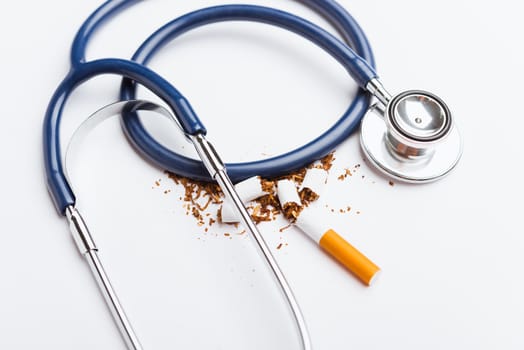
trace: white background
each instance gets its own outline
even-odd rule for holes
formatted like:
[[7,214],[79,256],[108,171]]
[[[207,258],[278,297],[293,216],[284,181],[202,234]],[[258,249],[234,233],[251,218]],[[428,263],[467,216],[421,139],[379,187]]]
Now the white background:
[[[391,185],[363,162],[356,134],[338,148],[325,199],[333,209],[353,207],[349,214],[326,212],[322,219],[380,265],[384,271],[374,287],[366,288],[293,227],[280,233],[284,220],[259,226],[292,286],[305,314],[315,349],[524,349],[524,310],[522,198],[522,132],[524,125],[521,106],[523,69],[521,3],[514,1],[451,1],[425,2],[406,0],[392,2],[340,0],[362,25],[372,43],[382,80],[392,93],[416,87],[438,93],[448,102],[460,124],[465,142],[464,157],[452,175],[433,185]],[[100,248],[101,256],[145,349],[298,349],[293,325],[279,293],[248,236],[234,234],[240,230],[214,225],[206,234],[186,212],[178,199],[180,191],[162,172],[134,154],[114,119],[90,134],[72,169],[81,209]],[[41,127],[48,100],[68,69],[69,46],[76,30],[100,1],[51,1],[5,2],[0,12],[2,99],[1,158],[0,349],[125,349],[87,267],[72,242],[64,219],[57,214],[44,184]],[[235,161],[270,156],[308,141],[335,121],[350,101],[355,85],[330,57],[295,35],[259,24],[236,23],[214,25],[191,33],[177,40],[152,62],[152,67],[172,81],[192,103],[226,160]],[[175,2],[155,0],[135,5],[104,28],[89,48],[89,58],[116,57],[128,58],[147,35],[166,21],[195,8],[221,3],[217,0]],[[116,100],[119,78],[95,79],[74,93],[64,113],[63,136],[65,141],[82,120],[98,108]],[[251,1],[288,10],[328,27],[319,17],[294,1]],[[157,123],[149,127],[169,145],[177,134]],[[357,173],[341,182],[337,176],[361,163]]]

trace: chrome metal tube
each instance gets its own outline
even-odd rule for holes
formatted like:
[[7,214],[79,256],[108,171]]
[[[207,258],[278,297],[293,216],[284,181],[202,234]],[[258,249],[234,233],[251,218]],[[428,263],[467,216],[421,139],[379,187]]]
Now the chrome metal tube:
[[76,243],[80,253],[85,257],[93,275],[103,296],[117,326],[129,350],[142,350],[142,347],[128,319],[115,291],[112,286],[108,277],[98,256],[98,250],[81,215],[76,208],[70,206],[66,208],[66,216],[69,222],[72,235]]
[[103,295],[107,305],[110,310],[114,320],[129,350],[141,350],[143,349],[128,319],[115,291],[112,286],[108,277],[98,256],[97,251],[89,251],[85,256],[89,266],[97,283],[100,290]]
[[387,106],[387,105],[392,98],[391,94],[388,92],[379,80],[375,78],[369,81],[366,86],[366,89],[371,93],[382,103],[384,107]]
[[258,246],[277,281],[288,303],[298,328],[303,350],[311,350],[312,346],[304,317],[290,286],[278,264],[263,237],[244,206],[237,192],[226,171],[225,167],[218,154],[210,142],[201,134],[189,136],[210,175],[216,180],[227,197],[235,207],[240,216],[242,222],[251,234]]

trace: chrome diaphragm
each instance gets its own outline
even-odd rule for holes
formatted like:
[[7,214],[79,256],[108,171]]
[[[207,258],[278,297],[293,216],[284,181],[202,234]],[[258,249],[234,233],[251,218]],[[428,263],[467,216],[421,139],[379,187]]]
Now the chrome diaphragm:
[[456,165],[462,154],[462,142],[460,134],[448,106],[436,95],[422,90],[411,90],[403,92],[391,98],[381,85],[377,84],[370,89],[380,101],[372,105],[362,120],[361,129],[361,144],[363,151],[370,161],[383,173],[398,180],[414,183],[421,183],[435,181],[448,174]]

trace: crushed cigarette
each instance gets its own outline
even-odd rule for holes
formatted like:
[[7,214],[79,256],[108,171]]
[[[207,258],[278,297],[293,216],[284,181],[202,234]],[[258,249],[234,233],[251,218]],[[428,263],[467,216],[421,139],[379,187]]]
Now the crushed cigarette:
[[298,216],[303,208],[302,204],[296,185],[292,180],[285,179],[277,181],[277,193],[282,210],[284,216],[289,220],[295,220]]

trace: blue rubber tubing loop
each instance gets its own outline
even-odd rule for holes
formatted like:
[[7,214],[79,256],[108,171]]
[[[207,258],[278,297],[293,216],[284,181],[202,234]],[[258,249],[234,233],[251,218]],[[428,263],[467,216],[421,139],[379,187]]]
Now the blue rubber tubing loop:
[[376,65],[372,49],[364,32],[358,23],[349,13],[345,8],[333,0],[298,0],[303,3],[321,15],[336,28],[339,34],[343,37],[344,41],[358,53],[360,57],[364,58],[368,62],[371,67],[375,68]]
[[86,45],[91,39],[93,35],[100,27],[104,23],[117,13],[121,12],[132,5],[141,1],[142,0],[108,0],[91,14],[84,22],[75,36],[72,46],[70,56],[70,63],[73,68],[86,61],[85,55]]
[[[109,0],[92,13],[79,30],[73,42],[70,58],[71,62],[71,70],[55,92],[47,109],[44,124],[44,158],[48,187],[58,211],[63,215],[66,207],[75,203],[75,197],[68,183],[63,170],[59,138],[59,126],[63,109],[71,92],[84,81],[101,74],[117,74],[131,79],[145,86],[161,97],[173,110],[179,119],[185,131],[192,134],[200,132],[205,134],[205,129],[186,99],[168,82],[147,68],[126,60],[110,59],[99,60],[86,63],[85,53],[87,45],[95,32],[110,18],[140,0]],[[297,169],[327,154],[348,136],[355,128],[368,107],[370,97],[361,89],[352,104],[337,123],[325,133],[303,147],[274,158],[253,162],[227,165],[229,174],[235,182],[254,175],[273,176]],[[374,61],[371,49],[364,34],[354,19],[347,13],[345,9],[332,0],[302,0],[302,2],[317,11],[335,26],[345,40],[363,60],[354,57],[351,52],[323,30],[294,16],[278,11],[282,18],[288,16],[294,24],[282,23],[278,25],[301,34],[300,25],[304,24],[311,40],[315,41],[316,35],[314,31],[329,42],[328,52],[340,61],[348,57],[357,61],[357,67],[347,69],[356,75],[356,79],[362,85],[366,79],[374,77]],[[144,145],[136,142],[142,140],[132,138],[132,142],[148,158],[162,168],[196,179],[211,180],[199,161],[180,156],[163,147],[148,135],[137,118],[136,130],[148,143]],[[265,11],[271,9],[243,5],[244,16],[253,16],[247,12],[259,10]],[[148,48],[141,47],[144,57],[151,56],[163,45],[159,45],[148,52]],[[173,38],[182,33],[163,33]],[[250,19],[270,23],[270,19]],[[134,83],[127,80],[126,84],[130,89]],[[131,137],[126,120],[127,135]],[[297,28],[286,28],[293,25],[299,25]],[[239,14],[233,14],[234,19],[238,19]],[[163,37],[157,32],[153,36]],[[207,23],[220,21],[216,19]]]
[[218,22],[231,21],[248,21],[265,23],[283,28],[293,32],[311,41],[334,57],[348,72],[362,88],[377,75],[373,68],[362,58],[350,48],[323,29],[308,21],[289,13],[271,8],[249,5],[224,5],[222,6],[210,7],[186,14],[170,22],[151,35],[136,52],[132,59],[142,64],[146,64],[153,54],[170,41],[184,33],[201,26]]
[[104,74],[114,74],[130,78],[145,86],[167,103],[177,115],[181,116],[180,121],[186,131],[198,133],[206,133],[205,129],[198,119],[185,98],[166,80],[148,68],[133,61],[118,59],[102,59],[79,64],[73,69],[69,73],[56,90],[50,101],[44,120],[43,137],[44,161],[48,185],[57,210],[63,214],[67,206],[75,204],[75,197],[65,175],[62,163],[60,145],[60,121],[64,107],[68,97],[75,88],[84,82],[96,76]]
[[[344,26],[336,26],[339,30],[343,28],[346,33],[345,37],[363,58],[356,55],[352,50],[325,31],[311,23],[285,12],[263,7],[246,5],[228,5],[203,9],[183,16],[167,24],[152,35],[142,44],[132,59],[144,65],[166,44],[183,33],[200,26],[221,21],[242,20],[262,22],[282,27],[305,37],[324,49],[343,64],[362,87],[377,75],[365,60],[369,59],[374,64],[373,56],[367,40],[361,30],[353,19],[343,22]],[[349,136],[357,126],[369,106],[369,96],[364,90],[360,90],[350,106],[340,119],[326,132],[307,144],[284,154],[268,159],[242,163],[231,163],[226,165],[227,171],[233,182],[237,182],[249,177],[257,175],[268,177],[281,175],[298,169],[326,155]],[[124,130],[131,142],[140,153],[160,167],[183,176],[206,181],[211,180],[200,161],[174,153],[154,140],[142,125],[136,113],[131,113],[123,119]],[[120,98],[124,100],[135,98],[135,86],[130,80],[123,80]],[[334,9],[329,7],[337,16],[337,24],[348,16],[341,14],[341,8]],[[319,6],[320,2],[309,1],[309,3]],[[365,62],[361,67],[360,62]]]

